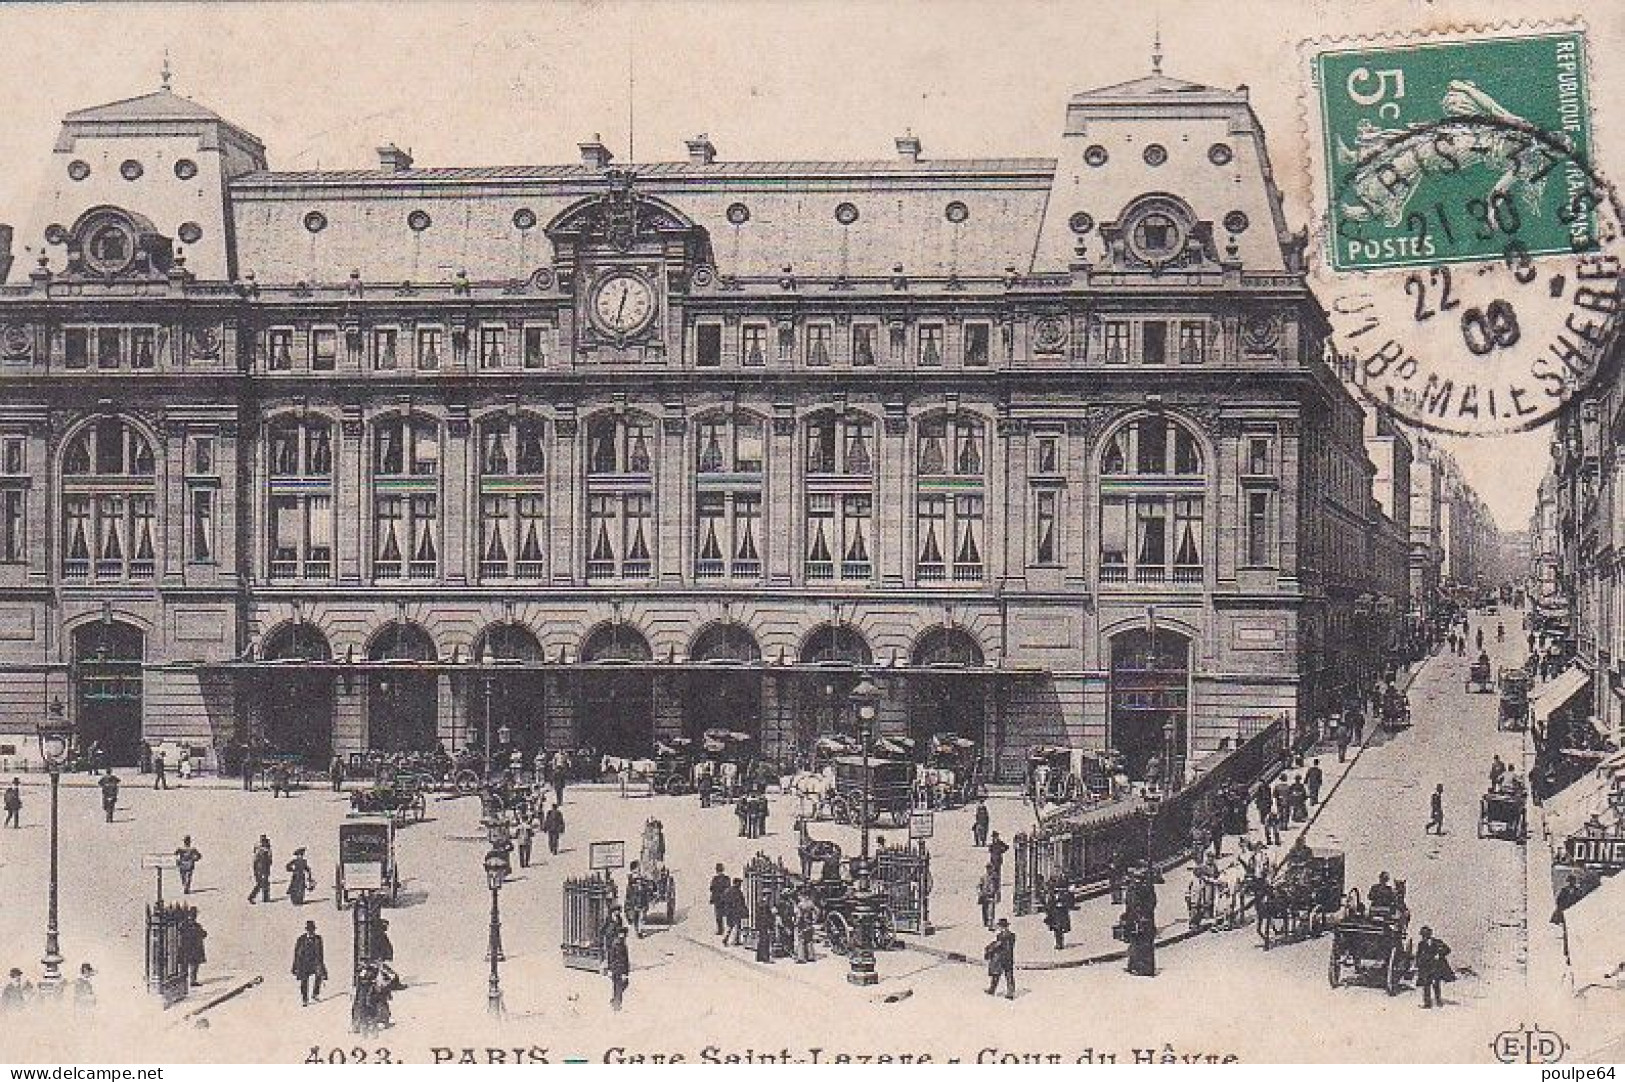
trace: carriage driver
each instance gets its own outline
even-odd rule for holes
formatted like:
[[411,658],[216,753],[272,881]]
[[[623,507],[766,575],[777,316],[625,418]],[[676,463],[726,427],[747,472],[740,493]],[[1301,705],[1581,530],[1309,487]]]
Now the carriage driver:
[[1381,871],[1377,881],[1370,887],[1367,894],[1367,900],[1369,907],[1373,910],[1384,910],[1391,911],[1397,906],[1397,895],[1395,889],[1390,884],[1390,874],[1386,871]]

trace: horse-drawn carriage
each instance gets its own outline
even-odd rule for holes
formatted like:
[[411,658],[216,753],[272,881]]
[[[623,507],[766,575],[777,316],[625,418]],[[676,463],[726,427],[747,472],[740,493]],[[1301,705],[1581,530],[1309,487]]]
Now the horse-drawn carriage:
[[395,854],[395,819],[375,817],[365,821],[350,821],[339,824],[339,858],[336,866],[334,900],[337,907],[343,910],[355,893],[375,893],[391,904],[398,899],[401,877]]
[[868,823],[872,825],[886,819],[894,827],[906,826],[913,804],[914,764],[905,760],[855,756],[842,756],[832,760],[833,786],[825,795],[818,812],[825,813],[836,822],[857,825],[864,821],[865,800],[867,799]]
[[1527,837],[1526,793],[1521,787],[1515,788],[1493,787],[1481,797],[1480,812],[1477,825],[1477,837],[1493,837],[1523,842]]
[[1487,693],[1493,693],[1494,689],[1491,666],[1487,655],[1482,654],[1472,662],[1464,684],[1464,690],[1468,693],[1478,692]]
[[977,746],[974,741],[953,734],[940,733],[932,735],[927,744],[927,760],[917,769],[916,782],[924,805],[934,809],[947,809],[964,806],[986,797],[986,785]]
[[1521,731],[1527,728],[1531,714],[1530,695],[1533,681],[1526,667],[1502,667],[1499,676],[1500,699],[1497,726],[1499,730]]
[[422,778],[417,774],[404,773],[391,777],[377,777],[369,787],[354,790],[350,793],[351,815],[384,815],[398,821],[421,822],[425,818],[427,801]]
[[1298,844],[1289,853],[1274,877],[1262,886],[1257,902],[1257,929],[1266,950],[1279,941],[1319,935],[1332,924],[1344,901],[1345,859],[1341,851],[1327,849],[1313,850]]
[[684,737],[675,737],[668,740],[657,741],[655,747],[654,767],[650,780],[653,792],[679,796],[692,791],[695,785],[695,758],[692,739]]
[[1083,794],[1082,780],[1073,768],[1074,757],[1072,748],[1053,746],[1040,746],[1030,749],[1028,756],[1028,782],[1029,794],[1036,805],[1041,806],[1050,803],[1072,803]]
[[[807,831],[807,820],[797,819],[798,849],[802,870],[800,875],[781,869],[785,882],[781,884],[780,892],[807,890],[816,908],[817,922],[831,951],[844,955],[852,948],[857,923],[856,911],[862,903],[850,862],[844,859],[840,846],[832,841],[812,838]],[[888,905],[887,893],[871,883],[872,900],[878,905],[872,949],[885,950],[897,946],[897,933]]]
[[1410,976],[1414,965],[1414,953],[1407,937],[1409,914],[1402,902],[1396,906],[1367,908],[1360,903],[1358,890],[1350,891],[1348,910],[1334,927],[1328,971],[1329,982],[1334,989],[1342,984],[1345,967],[1353,977],[1375,978],[1390,995],[1397,994],[1404,980]]

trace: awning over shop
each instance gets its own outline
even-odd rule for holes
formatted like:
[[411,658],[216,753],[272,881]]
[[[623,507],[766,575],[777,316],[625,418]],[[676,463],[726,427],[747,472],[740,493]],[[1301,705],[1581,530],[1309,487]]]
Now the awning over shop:
[[1538,725],[1545,725],[1554,714],[1569,704],[1590,686],[1591,676],[1581,666],[1572,666],[1541,689],[1531,700],[1534,722]]
[[1547,828],[1556,844],[1560,846],[1563,839],[1582,830],[1594,814],[1608,819],[1608,799],[1613,781],[1608,773],[1599,769],[1586,774],[1546,801],[1545,812]]
[[1594,985],[1614,983],[1625,973],[1625,922],[1618,918],[1625,905],[1625,873],[1604,878],[1600,886],[1567,910],[1565,915],[1575,992]]

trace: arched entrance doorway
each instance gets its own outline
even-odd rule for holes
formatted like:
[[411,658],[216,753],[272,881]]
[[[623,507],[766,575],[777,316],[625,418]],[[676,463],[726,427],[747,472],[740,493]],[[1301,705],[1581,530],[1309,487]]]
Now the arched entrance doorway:
[[1190,639],[1174,631],[1159,628],[1127,631],[1113,637],[1110,646],[1111,669],[1109,702],[1110,746],[1121,754],[1127,775],[1134,780],[1145,780],[1148,769],[1177,784],[1183,779],[1187,748],[1190,650]]
[[334,701],[333,674],[301,663],[325,663],[332,660],[329,642],[319,629],[307,622],[284,625],[266,639],[262,652],[263,661],[285,663],[285,668],[266,673],[258,683],[265,741],[270,754],[296,754],[310,766],[325,765],[332,753]]
[[[503,623],[490,626],[475,643],[474,655],[483,665],[480,678],[469,683],[465,714],[469,728],[467,745],[483,749],[487,721],[486,710],[489,703],[489,727],[495,751],[521,750],[528,763],[543,744],[546,706],[544,673],[526,666],[540,666],[544,656],[538,639],[527,627],[516,623]],[[503,664],[515,665],[515,669],[503,671]]]
[[105,763],[112,766],[137,766],[142,744],[142,725],[144,634],[139,628],[119,621],[100,621],[79,626],[72,634],[73,674],[77,729],[82,752],[99,749]]
[[[577,732],[582,743],[612,756],[643,757],[650,754],[654,744],[653,675],[646,669],[619,671],[607,669],[587,670],[581,673]],[[583,664],[649,663],[653,654],[646,638],[632,625],[619,623],[601,626],[588,637],[580,652]]]
[[943,627],[925,632],[916,643],[911,660],[915,668],[934,671],[910,673],[909,735],[920,742],[938,733],[970,739],[979,747],[983,744],[987,685],[985,680],[965,670],[980,669],[985,662],[980,646],[970,634],[962,629]]
[[688,672],[685,680],[683,702],[685,735],[697,741],[707,729],[723,729],[761,736],[762,676],[760,671],[735,667],[760,662],[760,648],[750,631],[739,624],[717,624],[703,630],[690,648],[691,661],[715,664],[715,669]]
[[[414,671],[410,664],[402,664],[398,670],[375,672],[369,676],[367,711],[369,748],[381,751],[425,751],[434,749],[438,741],[438,680],[435,671]],[[394,622],[380,631],[369,645],[368,660],[374,662],[427,663],[437,661],[437,655],[432,641],[426,631],[412,623]]]
[[861,633],[846,625],[826,624],[812,632],[804,642],[800,658],[801,664],[820,666],[823,671],[805,672],[801,675],[796,718],[797,751],[804,759],[809,758],[819,736],[836,732],[844,727],[849,694],[861,678],[860,669],[873,664],[872,652]]

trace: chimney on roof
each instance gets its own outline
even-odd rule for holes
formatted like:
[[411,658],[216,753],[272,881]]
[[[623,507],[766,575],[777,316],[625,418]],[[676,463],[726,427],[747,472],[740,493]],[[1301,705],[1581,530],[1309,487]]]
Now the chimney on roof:
[[686,141],[689,163],[699,165],[708,165],[713,164],[716,158],[716,147],[710,140],[707,134],[702,133]]
[[922,145],[920,139],[913,134],[910,128],[904,135],[896,138],[895,143],[898,155],[904,161],[912,163],[920,160],[922,152]]
[[580,150],[582,163],[592,168],[601,169],[606,168],[613,158],[613,154],[602,141],[600,134],[596,133],[590,139],[578,144]]
[[413,159],[409,151],[403,150],[393,143],[389,143],[384,146],[377,148],[380,168],[386,172],[398,172],[410,169],[413,164]]

